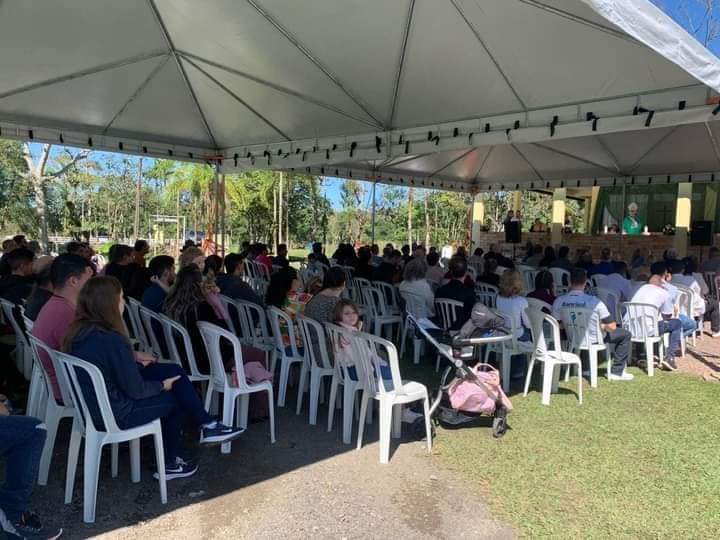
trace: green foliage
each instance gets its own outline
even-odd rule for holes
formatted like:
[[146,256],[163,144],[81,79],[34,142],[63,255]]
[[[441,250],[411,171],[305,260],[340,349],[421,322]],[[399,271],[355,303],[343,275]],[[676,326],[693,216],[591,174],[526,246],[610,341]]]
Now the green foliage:
[[19,142],[7,140],[0,140],[0,209],[0,228],[4,231],[13,231],[17,230],[32,231],[37,230],[37,217],[34,210],[34,199],[32,187],[24,176],[27,170],[22,153],[22,146]]

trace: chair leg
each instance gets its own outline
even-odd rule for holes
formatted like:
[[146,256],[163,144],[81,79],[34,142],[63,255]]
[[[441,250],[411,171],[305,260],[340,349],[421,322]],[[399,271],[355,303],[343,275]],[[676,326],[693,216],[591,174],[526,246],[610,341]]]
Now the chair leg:
[[129,441],[130,458],[131,470],[131,481],[134,483],[139,483],[141,480],[141,469],[140,438]]
[[355,394],[354,390],[350,390],[350,385],[344,385],[343,404],[343,444],[351,444],[351,429],[354,410]]
[[420,362],[420,355],[423,343],[422,340],[417,339],[413,339],[413,363],[417,366]]
[[316,425],[317,421],[317,414],[320,389],[322,380],[318,371],[314,370],[311,374],[310,379],[310,388],[309,397],[310,401],[309,422],[310,425]]
[[74,489],[74,485],[82,438],[82,433],[79,428],[75,425],[76,420],[73,420],[73,424],[68,452],[66,475],[65,496],[65,504],[70,504],[72,501],[72,497]]
[[389,457],[392,416],[392,403],[384,400],[380,402],[379,410],[380,424],[379,428],[380,432],[380,443],[379,447],[380,457],[380,463],[385,464],[389,462]]
[[284,407],[288,382],[289,372],[289,363],[286,358],[282,357],[280,359],[281,366],[280,367],[280,377],[279,386],[278,405],[280,407]]
[[119,444],[114,442],[111,446],[111,474],[112,478],[116,478],[118,476],[119,454]]
[[275,428],[274,407],[274,401],[272,385],[269,385],[267,392],[268,392],[268,405],[269,411],[270,431],[271,443],[275,444],[276,440]]
[[425,423],[426,432],[427,446],[428,452],[432,452],[432,431],[429,410],[429,398],[425,397],[423,400],[424,417]]
[[[579,405],[582,405],[582,394],[583,378],[579,376],[578,381],[578,395]],[[580,369],[582,369],[581,364],[579,368]]]
[[[235,405],[234,401],[228,393],[223,393],[223,418],[222,422],[227,426],[233,426],[234,419]],[[231,451],[231,442],[221,444],[221,454],[229,454]]]
[[405,346],[407,338],[407,334],[403,333],[401,335],[400,343],[400,347],[399,358],[402,359],[405,351]]
[[237,421],[240,428],[247,429],[248,424],[249,404],[250,398],[250,394],[243,394],[238,397],[237,402],[238,405],[236,413],[237,415]]
[[84,457],[84,474],[83,505],[83,521],[86,523],[94,523],[95,517],[97,491],[99,476],[99,470],[102,448],[100,441],[96,437],[86,437]]
[[392,438],[401,438],[402,430],[402,418],[403,404],[392,406]]
[[549,406],[553,380],[554,378],[554,372],[556,371],[556,367],[553,363],[545,361],[544,365],[543,374],[543,384],[541,404]]
[[503,349],[501,364],[501,369],[502,385],[503,391],[507,394],[510,390],[510,382],[511,360],[512,356],[511,356],[510,352]]
[[527,396],[529,389],[530,381],[531,383],[532,374],[535,362],[535,358],[534,353],[530,361],[527,372],[526,377],[523,396]]
[[304,361],[301,368],[296,405],[296,414],[299,415],[301,411],[302,407],[302,403],[304,395],[307,382],[308,370],[309,372],[308,366]]
[[[595,349],[591,349],[593,350],[588,351],[590,372],[591,387],[596,389],[597,385],[598,359],[598,351]],[[610,361],[610,356],[607,352],[608,362]]]
[[365,422],[364,421],[365,416],[367,413],[367,407],[369,399],[370,399],[366,391],[362,391],[361,396],[360,414],[360,418],[358,424],[358,429],[357,444],[356,449],[360,449],[362,447],[362,443],[364,431]]
[[328,415],[327,430],[328,432],[332,431],[333,419],[336,405],[336,401],[338,382],[337,377],[333,375],[331,382],[330,397],[328,407]]
[[47,485],[49,470],[57,434],[58,427],[60,420],[58,412],[54,409],[51,409],[52,403],[46,410],[45,419],[46,437],[41,456],[39,467],[38,480],[38,484],[43,486]]
[[[654,348],[652,342],[648,341],[645,341],[646,362],[647,366],[647,372],[650,377],[654,375]],[[659,351],[661,352],[663,346],[659,345]]]
[[158,429],[153,435],[156,456],[157,470],[159,478],[159,483],[161,499],[161,504],[167,504],[167,489],[165,469],[164,450],[162,435],[161,431]]

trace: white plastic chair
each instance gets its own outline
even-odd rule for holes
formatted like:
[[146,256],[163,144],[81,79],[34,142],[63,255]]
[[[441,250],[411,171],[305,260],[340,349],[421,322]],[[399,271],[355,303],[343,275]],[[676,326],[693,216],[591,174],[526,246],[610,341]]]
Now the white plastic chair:
[[467,268],[467,274],[473,282],[473,283],[476,281],[477,277],[477,269],[472,266],[468,265]]
[[[242,355],[242,347],[238,338],[230,331],[208,322],[200,321],[197,324],[207,351],[211,373],[205,400],[205,407],[209,412],[211,405],[213,393],[223,393],[223,411],[222,420],[225,425],[234,426],[236,400],[240,398],[237,418],[239,426],[243,429],[247,428],[249,399],[250,393],[261,392],[267,392],[268,398],[271,443],[275,443],[274,406],[274,401],[272,384],[269,380],[258,383],[250,383],[246,380]],[[221,342],[223,338],[232,345],[234,366],[238,384],[234,386],[232,382],[232,376],[225,371],[221,349]],[[231,452],[231,442],[221,444],[221,453],[226,454]]]
[[131,337],[139,344],[141,350],[146,351],[152,350],[150,341],[144,330],[140,314],[140,309],[143,305],[132,297],[127,297],[128,310],[127,311],[131,326],[129,329],[131,333]]
[[[405,350],[406,343],[408,336],[413,340],[413,363],[417,365],[420,360],[420,355],[425,341],[417,336],[414,324],[410,320],[406,318],[403,328],[403,334],[401,337],[400,357],[402,358]],[[418,295],[406,291],[400,293],[405,305],[406,312],[411,314],[417,317],[420,310],[424,310],[425,301]]]
[[157,331],[164,333],[162,322],[158,314],[140,304],[137,308],[143,331],[149,344],[148,350],[159,359],[163,362],[180,362],[168,358],[169,354],[169,347],[166,342],[166,352],[164,353],[160,340],[157,335]]
[[556,267],[552,267],[547,270],[552,274],[556,292],[557,296],[559,296],[567,293],[569,289],[570,279],[570,272],[564,269]]
[[604,303],[615,320],[620,325],[622,318],[620,297],[618,292],[600,286],[595,289],[596,296]]
[[490,352],[495,352],[497,358],[499,354],[499,361],[502,387],[505,393],[509,393],[510,389],[510,377],[512,356],[526,355],[531,351],[532,343],[528,342],[522,342],[517,339],[517,335],[520,329],[517,326],[515,318],[509,313],[495,310],[498,316],[502,317],[505,322],[504,327],[513,338],[497,343],[491,343],[486,346],[485,359],[486,364]]
[[[352,335],[353,356],[358,359],[357,365],[358,377],[365,380],[361,401],[357,448],[361,448],[368,405],[370,399],[379,401],[380,463],[388,463],[391,433],[394,438],[401,438],[402,405],[418,401],[423,401],[428,453],[432,448],[432,440],[429,411],[429,400],[427,388],[423,384],[413,381],[403,381],[400,373],[396,348],[391,342],[376,336],[362,332]],[[380,362],[381,356],[386,358],[390,368],[392,379],[391,387],[387,387],[381,375]]]
[[[295,326],[291,317],[281,309],[273,306],[268,308],[268,313],[277,352],[279,352],[280,366],[280,374],[278,398],[278,407],[284,407],[286,396],[290,369],[292,365],[297,363],[301,365],[305,360],[305,349],[312,344],[305,343],[302,349],[298,347],[296,337]],[[289,345],[284,345],[281,330],[281,320],[285,323],[289,339]]]
[[263,307],[251,302],[240,300],[234,300],[234,304],[240,317],[239,320],[242,328],[240,329],[242,343],[262,351],[265,353],[266,361],[266,366],[272,374],[274,373],[276,358],[276,352],[275,341],[269,329],[267,313]]
[[[164,315],[158,313],[150,312],[153,319],[159,321],[162,326],[169,353],[169,360],[179,365],[186,373],[191,382],[198,382],[203,386],[209,382],[210,374],[201,372],[198,368],[189,334],[186,328],[181,324]],[[183,351],[183,355],[178,347],[178,340],[182,343]],[[188,364],[184,365],[183,358]]]
[[646,353],[648,376],[653,376],[654,372],[654,344],[658,345],[659,358],[662,359],[664,352],[664,344],[662,335],[659,333],[658,324],[660,317],[659,309],[655,306],[650,304],[627,302],[623,304],[626,311],[623,325],[631,334],[631,342],[644,344]]
[[698,323],[696,332],[695,330],[691,336],[693,346],[696,346],[696,339],[698,334],[702,335],[703,325],[703,317],[695,317],[695,311],[698,306],[702,305],[703,299],[694,291],[690,288],[676,283],[672,283],[680,292],[676,301],[678,305],[679,312],[694,320]]
[[385,335],[393,336],[393,326],[398,324],[398,335],[400,335],[402,330],[402,318],[399,312],[395,313],[388,307],[383,290],[377,287],[370,287],[362,290],[362,292],[369,317],[372,322],[372,326],[370,327],[375,335],[381,336],[385,328],[389,327],[389,333],[387,330]]
[[15,350],[15,361],[17,369],[22,373],[26,380],[30,380],[32,376],[32,356],[25,332],[20,326],[14,312],[15,309],[22,309],[4,298],[0,298],[0,304],[6,323],[10,324],[15,334],[15,341],[16,345]]
[[494,309],[497,304],[497,297],[499,293],[499,288],[489,284],[481,282],[478,282],[475,286],[475,292],[477,299],[487,306]]
[[[364,388],[362,378],[358,376],[356,380],[351,377],[347,367],[338,361],[336,353],[335,368],[338,377],[333,379],[331,384],[329,413],[328,418],[328,432],[332,430],[337,389],[337,385],[343,384],[343,397],[342,401],[343,413],[343,444],[350,444],[351,440],[352,420],[353,416],[356,393]],[[346,329],[328,322],[325,325],[329,341],[336,352],[338,348],[342,338],[350,344],[353,333]],[[356,366],[356,375],[359,369]]]
[[42,367],[32,351],[32,347],[29,340],[32,335],[34,321],[30,320],[24,313],[24,309],[21,307],[22,317],[24,322],[26,333],[26,338],[28,341],[28,350],[31,355],[32,367],[29,390],[26,407],[26,416],[42,417],[41,411],[44,411],[45,405],[45,401],[48,396],[48,389],[43,378]]
[[[564,365],[577,366],[579,375],[581,371],[581,359],[575,354],[560,350],[560,330],[558,322],[552,316],[535,309],[528,309],[527,313],[531,323],[534,346],[534,350],[528,368],[523,396],[527,396],[535,363],[543,362],[543,382],[541,403],[549,406],[551,393],[556,390],[559,377],[559,368]],[[554,346],[552,350],[548,348],[544,334],[543,327],[544,322],[550,325]],[[582,387],[583,381],[582,377],[578,375],[578,402],[582,405]]]
[[[603,341],[599,341],[603,335],[598,318],[590,309],[574,307],[565,307],[560,310],[562,322],[566,332],[570,352],[580,355],[580,351],[588,351],[591,387],[597,387],[598,360],[598,353],[601,351],[605,352],[607,363],[607,375],[609,379],[611,367],[610,353],[607,344]],[[596,339],[591,339],[592,329],[595,331]]]
[[521,273],[524,289],[526,293],[530,293],[533,289],[534,291],[535,277],[539,271],[537,269],[527,266],[523,265],[519,265],[515,268]]
[[[58,364],[54,358],[54,351],[37,338],[30,334],[29,341],[35,364],[40,372],[42,388],[45,395],[44,406],[42,410],[38,408],[32,415],[41,418],[45,424],[47,432],[45,442],[41,456],[38,473],[38,485],[47,485],[48,476],[60,421],[64,418],[74,418],[75,412],[70,395],[62,395],[63,402],[59,404],[55,399],[49,377],[40,359],[40,350],[44,352],[54,365]],[[60,389],[62,394],[62,386]]]
[[528,304],[529,309],[536,309],[542,311],[546,309],[548,313],[552,313],[552,305],[542,300],[536,298],[530,297],[525,297]]
[[[66,488],[66,505],[71,501],[81,439],[85,437],[83,488],[83,521],[92,524],[95,520],[96,502],[102,446],[130,441],[131,477],[133,482],[139,482],[141,477],[140,456],[140,439],[147,435],[152,435],[154,440],[158,476],[162,503],[167,504],[167,494],[163,443],[160,418],[143,425],[124,430],[118,427],[111,408],[104,379],[99,369],[90,363],[60,352],[55,352],[57,362],[56,369],[63,372],[57,377],[61,385],[67,384],[73,405],[81,413],[75,415],[69,449]],[[96,426],[91,415],[88,401],[96,403],[103,426]],[[117,468],[117,451],[115,446],[113,450],[113,467],[115,475]],[[84,388],[78,383],[81,375],[91,386]],[[94,399],[88,400],[87,390],[94,393]]]
[[[338,375],[331,362],[327,347],[326,335],[322,325],[316,321],[298,314],[296,320],[304,343],[308,344],[306,358],[301,369],[296,409],[296,413],[300,415],[308,371],[310,375],[309,390],[310,407],[309,412],[309,425],[316,425],[318,404],[321,396],[322,381],[324,377],[336,378]],[[332,409],[335,404],[332,399],[329,405]]]
[[[442,298],[435,298],[435,309],[436,317],[439,317],[441,329],[448,330],[454,325],[458,318],[459,313],[463,310],[464,306],[462,302],[454,300]],[[441,360],[440,354],[436,354],[436,372],[439,372]]]

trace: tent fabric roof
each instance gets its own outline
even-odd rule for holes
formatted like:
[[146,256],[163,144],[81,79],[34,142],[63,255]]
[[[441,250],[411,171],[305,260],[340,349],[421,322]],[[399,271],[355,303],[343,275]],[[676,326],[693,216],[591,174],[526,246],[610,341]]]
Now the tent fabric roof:
[[617,177],[700,174],[720,171],[720,128],[712,113],[720,84],[720,61],[647,0],[246,0],[67,0],[60,2],[0,2],[0,130],[6,136],[181,159],[218,162],[225,171],[252,168],[296,169],[316,173],[466,191],[492,190],[509,185],[615,182]]

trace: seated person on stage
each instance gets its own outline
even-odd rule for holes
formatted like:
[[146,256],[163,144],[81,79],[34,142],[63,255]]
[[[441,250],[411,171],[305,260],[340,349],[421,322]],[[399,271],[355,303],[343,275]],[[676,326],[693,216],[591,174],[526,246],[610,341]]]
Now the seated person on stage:
[[[674,261],[672,268],[672,282],[688,288],[694,293],[693,316],[701,321],[708,320],[711,322],[711,327],[712,337],[720,337],[720,312],[717,298],[709,294],[707,287],[704,283],[701,285],[693,274],[696,272],[697,268],[695,261],[689,257],[682,261]],[[704,291],[702,285],[705,285]]]
[[[70,325],[74,318],[77,300],[80,291],[85,284],[93,276],[93,269],[90,262],[79,255],[67,254],[60,254],[52,263],[50,267],[50,277],[53,288],[53,295],[45,304],[40,311],[33,325],[32,334],[49,347],[55,350],[60,350],[65,336]],[[60,403],[62,398],[53,366],[49,357],[40,350],[40,359],[50,380],[50,384],[56,400]]]
[[242,300],[263,306],[264,304],[262,299],[243,278],[244,272],[244,259],[241,254],[231,253],[225,257],[224,264],[226,273],[216,276],[216,282],[221,294],[236,300]]
[[527,294],[527,298],[534,298],[542,301],[552,306],[556,298],[554,286],[554,279],[552,273],[546,270],[541,270],[536,274],[534,282],[535,287],[534,290]]
[[30,295],[34,284],[33,269],[34,253],[26,248],[17,248],[3,256],[3,260],[9,265],[10,274],[0,278],[0,297],[5,299],[17,305],[23,304]]
[[430,285],[425,277],[427,273],[427,265],[424,258],[417,258],[412,260],[405,266],[404,273],[404,280],[397,286],[401,295],[406,294],[417,298],[417,308],[422,310],[413,314],[418,318],[430,318],[434,316],[434,294]]
[[[197,470],[197,465],[186,461],[180,455],[183,424],[188,416],[201,431],[200,444],[216,444],[230,441],[238,437],[244,430],[226,426],[209,416],[185,372],[176,364],[159,364],[150,358],[138,363],[127,336],[121,313],[125,307],[121,285],[117,279],[105,276],[92,278],[82,289],[77,300],[76,316],[64,339],[63,350],[98,367],[102,373],[107,389],[113,414],[120,429],[127,429],[145,424],[159,418],[162,426],[166,476],[168,480],[192,476]],[[92,385],[81,376],[78,381],[85,395],[93,395]],[[89,403],[92,418],[97,424],[101,423],[100,412]]]
[[454,323],[449,330],[459,330],[466,321],[470,318],[476,299],[474,288],[466,286],[464,282],[467,271],[467,264],[464,258],[460,257],[451,257],[449,264],[450,281],[446,284],[438,288],[435,294],[435,299],[449,299],[458,301],[462,303],[463,307]]
[[642,233],[645,225],[638,215],[638,205],[634,202],[632,202],[627,206],[628,214],[623,221],[623,232],[629,235],[637,235]]
[[594,316],[598,319],[603,336],[595,335],[596,327],[592,324],[589,330],[591,343],[609,343],[614,346],[613,363],[610,371],[609,380],[629,381],[634,378],[632,374],[625,372],[631,349],[631,336],[630,332],[618,326],[607,306],[595,296],[588,295],[584,291],[587,279],[587,273],[582,269],[575,269],[571,272],[570,281],[570,289],[568,293],[557,298],[553,304],[552,314],[558,321],[562,321],[562,308],[584,308],[592,311]]
[[33,271],[35,275],[35,285],[27,301],[25,308],[25,316],[34,322],[45,303],[53,296],[53,289],[50,277],[50,268],[54,259],[50,256],[43,256],[33,262]]
[[175,279],[175,262],[173,257],[165,255],[161,255],[152,258],[149,264],[148,268],[151,284],[144,292],[142,298],[142,305],[156,313],[161,313],[163,303]]
[[[674,304],[672,296],[665,288],[666,267],[664,261],[659,261],[650,266],[651,275],[647,284],[640,287],[632,297],[631,302],[649,304],[656,306],[662,319],[657,324],[660,334],[670,334],[669,345],[665,350],[665,357],[661,360],[661,364],[673,371],[677,368],[675,357],[679,355],[682,336],[682,324],[680,320],[674,317]],[[655,324],[648,320],[648,325]]]
[[499,286],[500,276],[496,273],[498,266],[498,261],[493,258],[486,258],[485,263],[484,272],[477,277],[477,281],[491,285],[497,287]]

